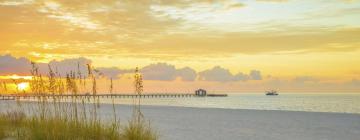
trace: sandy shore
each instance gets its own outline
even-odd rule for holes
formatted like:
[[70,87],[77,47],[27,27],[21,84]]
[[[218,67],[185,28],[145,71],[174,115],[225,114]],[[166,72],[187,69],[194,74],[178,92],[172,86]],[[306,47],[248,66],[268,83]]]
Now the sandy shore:
[[[311,112],[276,111],[220,109],[194,108],[159,106],[143,106],[142,111],[147,119],[151,120],[152,126],[156,128],[159,133],[162,140],[249,140],[359,140],[360,136],[360,114],[323,113]],[[117,110],[123,121],[130,117],[132,107],[124,105],[118,105]],[[104,105],[102,115],[106,116],[110,112],[104,110],[111,110],[109,105]]]
[[[160,140],[359,140],[360,136],[360,114],[325,113],[311,112],[277,111],[249,110],[231,109],[197,108],[160,106],[142,106],[142,111],[146,119],[150,120],[151,124],[158,132],[160,136]],[[126,122],[131,117],[132,111],[132,106],[126,105],[116,105],[116,111],[122,122]],[[99,111],[103,119],[113,119],[113,114],[112,105],[106,104],[102,104]],[[2,102],[0,105],[2,110],[14,105],[16,103],[11,101],[7,103]],[[23,107],[30,105],[25,103]]]

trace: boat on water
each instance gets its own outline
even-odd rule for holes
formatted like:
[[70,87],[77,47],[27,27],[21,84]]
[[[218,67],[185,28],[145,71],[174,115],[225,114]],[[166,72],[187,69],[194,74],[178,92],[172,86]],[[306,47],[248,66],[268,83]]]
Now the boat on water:
[[271,91],[267,91],[266,94],[268,96],[275,96],[280,95],[276,92],[278,91],[272,90]]

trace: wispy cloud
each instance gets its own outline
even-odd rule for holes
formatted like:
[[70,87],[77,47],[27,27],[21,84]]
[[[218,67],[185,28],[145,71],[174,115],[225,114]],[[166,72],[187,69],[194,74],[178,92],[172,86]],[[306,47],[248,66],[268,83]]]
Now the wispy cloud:
[[78,26],[78,27],[87,29],[92,30],[101,29],[101,25],[100,25],[94,21],[91,20],[88,16],[88,15],[81,13],[74,13],[65,9],[61,4],[54,2],[45,2],[38,10],[39,12],[47,14],[48,17],[63,21],[69,22],[72,26]]
[[[85,56],[92,59],[95,64],[108,67],[114,65],[132,68],[134,64],[144,67],[161,62],[166,62],[175,66],[176,77],[188,81],[197,80],[199,71],[209,70],[215,66],[227,67],[233,77],[244,68],[248,72],[252,69],[259,69],[264,74],[280,73],[279,75],[293,75],[290,71],[295,69],[301,73],[317,75],[318,68],[327,71],[327,76],[341,78],[344,70],[358,71],[360,67],[353,65],[359,61],[358,55],[360,42],[359,29],[360,18],[358,13],[359,1],[346,1],[342,0],[326,1],[300,1],[296,0],[286,1],[272,1],[202,0],[138,0],[134,1],[122,0],[108,0],[100,2],[96,0],[81,1],[65,0],[43,0],[39,1],[25,0],[14,1],[8,0],[0,0],[0,55],[9,54],[18,57],[26,57],[42,63],[48,63],[54,59],[59,61]],[[250,79],[250,73],[243,73],[238,75],[239,79]],[[273,67],[281,67],[281,73],[276,71]],[[111,68],[111,73],[122,72]],[[268,61],[274,62],[270,66]]]

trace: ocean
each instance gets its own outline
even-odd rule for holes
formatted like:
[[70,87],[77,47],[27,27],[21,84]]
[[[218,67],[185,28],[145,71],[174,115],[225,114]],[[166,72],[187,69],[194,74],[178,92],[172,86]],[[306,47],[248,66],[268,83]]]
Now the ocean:
[[[141,105],[172,106],[190,107],[203,108],[214,108],[237,109],[265,110],[276,110],[297,111],[320,112],[354,113],[360,114],[360,94],[338,93],[333,93],[329,94],[323,93],[306,93],[302,94],[298,93],[282,93],[278,96],[266,96],[262,93],[253,93],[249,94],[237,93],[228,94],[228,97],[192,97],[156,98],[141,98]],[[130,98],[118,98],[113,101],[117,104],[132,104],[134,99]],[[102,98],[100,103],[112,103],[111,99]]]
[[[164,106],[191,107],[198,108],[212,108],[235,109],[263,110],[274,110],[295,111],[318,112],[352,113],[360,114],[360,94],[354,93],[350,94],[350,93],[303,93],[304,94],[296,93],[282,93],[277,96],[267,96],[262,93],[250,93],[246,94],[242,93],[232,93],[225,97],[173,97],[141,98],[141,105]],[[132,105],[135,100],[134,98],[114,98],[114,104]],[[112,104],[113,99],[109,98],[100,98],[100,103],[108,104]],[[29,99],[20,99],[25,101]]]

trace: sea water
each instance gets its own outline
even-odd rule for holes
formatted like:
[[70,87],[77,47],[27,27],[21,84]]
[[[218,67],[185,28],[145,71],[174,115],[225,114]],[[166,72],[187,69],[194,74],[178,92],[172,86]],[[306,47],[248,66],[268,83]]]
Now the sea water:
[[[189,107],[204,108],[213,108],[236,109],[268,110],[302,111],[317,112],[326,112],[349,113],[353,113],[360,114],[360,93],[351,93],[353,94],[345,93],[302,93],[304,94],[296,93],[282,93],[277,96],[267,96],[262,93],[232,93],[225,97],[150,97],[142,98],[140,99],[141,105],[171,106]],[[139,100],[136,98],[123,98],[125,97],[117,98],[108,98],[99,98],[100,103],[111,104],[114,102],[116,104],[123,104],[130,105],[138,102]],[[0,105],[6,102],[4,101],[0,101]]]
[[[240,109],[270,110],[304,111],[317,112],[328,112],[351,113],[355,113],[360,114],[360,94],[352,93],[353,94],[345,93],[333,93],[329,94],[323,93],[306,93],[302,94],[298,93],[283,93],[277,96],[267,96],[262,93],[253,93],[249,94],[237,93],[232,93],[225,97],[173,97],[141,98],[141,104],[144,105],[175,106],[187,107],[210,108]],[[135,100],[131,98],[117,98],[113,100],[117,104],[132,104]],[[112,99],[103,98],[101,101],[103,103],[112,103]]]

